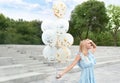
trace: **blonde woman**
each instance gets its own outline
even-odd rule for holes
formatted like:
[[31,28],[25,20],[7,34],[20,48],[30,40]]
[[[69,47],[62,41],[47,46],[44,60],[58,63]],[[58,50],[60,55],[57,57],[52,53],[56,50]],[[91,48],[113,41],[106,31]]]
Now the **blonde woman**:
[[76,57],[74,61],[73,61],[71,65],[70,65],[65,69],[59,73],[56,77],[58,80],[60,78],[66,73],[70,70],[77,64],[78,64],[78,65],[81,69],[81,74],[79,83],[97,83],[95,82],[94,73],[94,69],[95,59],[93,55],[96,50],[96,45],[93,41],[89,39],[84,39],[86,40],[82,40],[80,43],[80,47],[79,52],[78,52]]

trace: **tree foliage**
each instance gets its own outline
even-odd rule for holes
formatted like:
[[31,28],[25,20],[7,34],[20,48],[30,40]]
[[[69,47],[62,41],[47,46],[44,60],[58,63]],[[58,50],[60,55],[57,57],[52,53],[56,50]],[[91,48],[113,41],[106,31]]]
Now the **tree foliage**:
[[83,2],[83,3],[76,6],[74,10],[73,10],[71,14],[70,25],[70,34],[71,32],[74,37],[80,36],[79,37],[80,39],[84,39],[84,37],[81,35],[84,33],[86,33],[85,36],[86,34],[85,38],[87,38],[89,37],[89,32],[91,31],[95,33],[97,33],[105,30],[105,27],[108,21],[108,18],[106,13],[106,9],[104,3],[99,1],[93,0],[88,0],[90,1]]
[[40,37],[41,33],[42,35],[40,27],[41,23],[41,21],[35,21],[37,20],[31,21],[24,21],[21,19],[15,21],[15,20],[7,18],[2,14],[0,14],[0,44],[42,44],[42,42]]
[[114,45],[116,46],[117,45],[118,33],[120,30],[120,6],[110,5],[107,7],[107,13],[109,17],[109,21],[107,26],[113,37],[114,41]]
[[[74,44],[76,44],[78,45],[80,40],[81,40],[88,37],[94,41],[97,45],[104,46],[111,46],[115,45],[120,46],[120,8],[119,6],[115,6],[111,5],[108,7],[107,8],[107,12],[103,2],[101,2],[94,0],[90,0],[88,1],[76,6],[74,10],[72,11],[70,20],[69,22],[70,26],[69,33],[71,33],[74,37]],[[2,14],[0,14],[0,44],[43,44],[42,41],[41,37],[42,35],[41,25],[42,21],[32,20],[34,21],[24,21],[23,19],[15,20],[6,17]],[[107,13],[107,15],[105,14]],[[109,19],[109,23],[108,21]],[[107,27],[106,25],[107,23]]]

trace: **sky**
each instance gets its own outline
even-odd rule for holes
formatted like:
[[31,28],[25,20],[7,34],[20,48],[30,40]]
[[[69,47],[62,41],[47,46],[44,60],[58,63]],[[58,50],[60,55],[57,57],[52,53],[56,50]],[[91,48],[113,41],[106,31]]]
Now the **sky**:
[[[53,19],[55,17],[53,13],[52,7],[54,2],[57,1],[61,1],[65,3],[67,7],[67,8],[64,19],[68,19],[69,21],[71,12],[73,10],[76,5],[80,4],[85,1],[88,1],[86,0],[0,0],[0,13],[4,14],[5,16],[16,20],[21,19],[29,21],[34,20],[40,20],[40,21],[48,19]],[[98,1],[102,1],[104,2],[107,7],[109,4],[118,5],[120,6],[120,4],[119,0],[100,0]]]

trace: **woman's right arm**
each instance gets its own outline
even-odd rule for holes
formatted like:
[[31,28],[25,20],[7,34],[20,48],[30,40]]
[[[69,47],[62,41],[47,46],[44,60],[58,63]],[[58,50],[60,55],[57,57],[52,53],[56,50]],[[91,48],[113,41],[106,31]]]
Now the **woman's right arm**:
[[93,54],[96,50],[96,45],[91,39],[90,41],[93,47],[91,50]]
[[96,47],[96,45],[92,40],[88,39],[86,40],[89,40],[92,46],[91,50],[93,54],[96,50],[97,45]]
[[58,77],[56,77],[57,79],[61,78],[64,74],[71,70],[78,62],[80,59],[80,55],[77,55],[72,63],[73,64],[71,64],[61,72],[58,74]]

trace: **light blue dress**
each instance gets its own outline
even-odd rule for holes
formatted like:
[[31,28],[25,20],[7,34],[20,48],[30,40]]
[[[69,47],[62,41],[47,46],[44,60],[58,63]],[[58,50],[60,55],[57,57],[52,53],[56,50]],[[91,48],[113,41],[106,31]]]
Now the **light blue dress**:
[[81,69],[81,74],[79,83],[97,83],[95,82],[94,71],[94,65],[96,62],[94,57],[92,53],[90,52],[92,51],[89,51],[87,57],[83,55],[84,54],[79,52],[78,54],[80,55],[81,59],[78,63],[78,65]]

